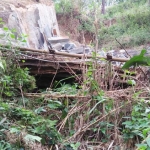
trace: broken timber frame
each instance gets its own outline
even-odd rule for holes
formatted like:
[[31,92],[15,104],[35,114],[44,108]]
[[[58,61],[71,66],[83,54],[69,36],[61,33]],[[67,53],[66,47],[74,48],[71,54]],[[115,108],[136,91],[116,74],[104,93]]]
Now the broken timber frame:
[[[24,62],[20,61],[19,64],[21,68],[25,68],[26,67],[30,69],[30,74],[35,75],[36,78],[39,78],[37,84],[39,86],[43,86],[48,87],[50,83],[48,82],[53,82],[49,79],[54,79],[54,78],[58,80],[60,78],[66,78],[71,75],[77,81],[81,84],[85,81],[86,81],[85,74],[87,71],[87,62],[90,62],[93,57],[92,55],[78,54],[72,54],[64,52],[59,52],[52,49],[46,50],[42,50],[27,48],[10,46],[2,45],[1,44],[0,49],[6,51],[11,50],[18,51],[19,53],[19,59],[21,60],[25,60]],[[97,56],[93,58],[99,61],[106,60],[110,62],[115,61],[121,62],[125,62],[129,60],[128,59],[116,58],[109,56],[105,57]],[[104,65],[100,63],[100,69],[99,67],[96,69],[97,75],[102,76],[99,74],[105,74],[103,73],[107,70]],[[77,59],[69,59],[69,57],[73,58],[73,57]],[[110,71],[107,72],[111,72],[111,68],[110,67]],[[107,80],[105,75],[105,78],[103,79]],[[21,50],[22,52],[21,54],[20,52]],[[59,57],[62,56],[64,57]]]
[[[77,57],[82,58],[83,57],[87,58],[91,58],[94,56],[90,55],[78,54],[72,54],[64,52],[58,52],[54,50],[54,54],[57,55],[59,55],[71,57]],[[130,59],[126,59],[124,58],[125,59],[119,58],[112,58],[114,57],[110,58],[106,57],[96,56],[97,59],[103,59],[111,61],[125,62],[129,60]],[[19,48],[20,51],[27,51],[38,52],[45,53],[49,53],[49,51],[44,50],[40,50],[25,48]]]
[[[64,52],[60,52],[53,50],[51,51],[53,51],[53,55],[60,55],[69,57],[73,57],[84,58],[82,57],[86,58],[90,58],[89,59],[94,57],[91,55],[77,54],[72,54]],[[32,52],[45,53],[49,54],[49,51],[47,50],[43,50],[35,49],[20,47],[10,47],[13,49],[17,49],[21,51],[28,51]],[[128,58],[117,58],[113,57],[109,58],[111,57],[106,57],[96,56],[97,59],[102,59],[110,61],[112,61],[125,62],[129,60]],[[8,47],[6,45],[2,45],[1,44],[0,49],[4,49]]]

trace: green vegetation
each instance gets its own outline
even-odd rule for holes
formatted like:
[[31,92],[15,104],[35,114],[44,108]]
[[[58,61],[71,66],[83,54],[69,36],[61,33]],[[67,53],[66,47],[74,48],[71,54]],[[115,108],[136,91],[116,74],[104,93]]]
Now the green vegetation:
[[[44,118],[38,115],[32,111],[28,109],[23,108],[15,103],[16,102],[12,101],[7,100],[7,104],[5,101],[5,103],[1,101],[0,104],[1,105],[0,109],[1,111],[0,116],[1,122],[0,127],[1,129],[0,134],[1,140],[5,141],[10,140],[13,138],[11,142],[7,144],[11,145],[12,148],[17,148],[15,149],[22,148],[27,148],[27,147],[32,145],[32,142],[43,142],[41,143],[50,145],[55,144],[59,139],[60,141],[60,136],[56,130],[55,128],[56,122],[57,121],[52,121],[49,119]],[[5,115],[5,119],[4,117]]]
[[[121,89],[114,91],[110,91],[107,93],[100,88],[103,83],[105,87],[110,82],[109,78],[114,78],[113,74],[118,72],[111,72],[111,66],[110,62],[106,63],[102,68],[99,68],[95,53],[93,53],[93,57],[89,63],[88,61],[88,69],[83,71],[85,71],[83,85],[73,84],[74,85],[57,82],[54,90],[49,88],[40,93],[31,93],[36,86],[34,77],[29,74],[29,69],[27,68],[22,69],[19,65],[19,57],[22,54],[18,50],[11,47],[12,42],[15,38],[14,33],[7,28],[4,28],[8,42],[9,40],[9,46],[1,47],[0,60],[0,143],[0,150],[13,150],[48,149],[76,150],[85,149],[92,149],[96,148],[101,149],[112,149],[116,150],[121,149],[127,149],[150,150],[150,118],[149,97],[150,93],[148,87],[144,85],[144,89],[139,87],[135,90],[136,82],[134,77],[128,80],[129,85],[129,90],[125,91]],[[115,38],[135,36],[135,38],[132,38],[135,47],[144,43],[139,40],[143,40],[145,44],[149,37],[144,38],[148,31],[148,25],[147,21],[149,11],[144,1],[137,1],[130,4],[128,0],[126,3],[121,3],[109,9],[105,15],[100,18],[104,21],[110,18],[117,18],[117,23],[109,27],[103,26],[102,22],[99,31],[99,39],[101,44],[107,43],[107,47]],[[146,51],[142,50],[140,55],[135,56],[125,63],[122,69],[127,69],[132,66],[141,65],[150,66],[149,57],[144,56]],[[85,21],[80,30],[88,30],[92,31],[89,26],[94,19],[93,17],[89,22]],[[63,8],[60,13],[66,13],[70,12],[70,5],[69,1],[65,1],[66,8],[61,4]],[[125,71],[125,78],[136,73],[129,70],[130,71]],[[141,10],[144,8],[142,15],[134,15],[134,11]],[[16,40],[19,42],[25,42],[26,35]],[[122,43],[125,47],[131,47],[130,40],[128,42]],[[120,13],[117,14],[115,9],[119,9]],[[126,9],[129,9],[122,15],[121,15]],[[95,8],[94,4],[90,7]],[[136,36],[138,33],[140,36]],[[56,85],[62,85],[59,87]]]
[[[15,40],[14,32],[5,27],[4,28],[5,34],[1,37],[5,37],[9,45],[1,48],[0,63],[0,149],[3,150],[29,149],[33,148],[33,143],[37,142],[50,146],[55,144],[62,139],[56,128],[57,120],[51,119],[51,117],[42,117],[40,114],[51,108],[54,109],[62,107],[61,103],[56,101],[54,102],[50,101],[45,105],[39,104],[43,99],[37,99],[38,102],[32,103],[31,99],[24,97],[24,92],[31,92],[36,86],[34,77],[29,75],[29,71],[27,67],[23,69],[19,67],[19,57],[21,53],[17,49],[11,48],[11,42]],[[17,39],[19,43],[20,42],[25,42],[25,35],[21,38]],[[39,105],[39,107],[36,107],[36,103]]]
[[123,131],[123,135],[125,140],[134,139],[135,139],[134,141],[135,143],[134,144],[138,142],[137,140],[136,142],[136,137],[137,137],[141,140],[143,140],[143,142],[139,144],[136,144],[136,145],[139,149],[140,150],[149,150],[150,148],[150,133],[149,135],[150,127],[150,113],[149,104],[144,103],[144,100],[140,99],[142,100],[137,100],[138,102],[132,106],[132,109],[131,116],[129,116],[129,120],[126,121],[122,123],[125,127]]
[[140,65],[146,66],[150,66],[150,57],[145,57],[144,55],[146,52],[146,50],[142,50],[140,54],[141,55],[134,56],[128,61],[126,62],[122,68],[123,69],[127,69],[132,66],[136,67]]
[[[78,28],[80,32],[81,31],[83,30],[90,33],[95,34],[95,28],[93,22],[94,24],[96,17],[97,19],[98,32],[99,46],[100,48],[104,48],[107,50],[115,49],[119,49],[122,48],[117,42],[115,39],[117,38],[124,47],[125,48],[131,48],[141,46],[145,47],[149,44],[150,38],[150,28],[149,24],[150,12],[149,6],[147,0],[135,0],[137,1],[132,0],[120,1],[115,5],[110,6],[106,7],[106,12],[103,16],[100,11],[100,7],[101,3],[99,2],[95,3],[94,1],[86,2],[80,0],[76,3],[72,2],[72,3],[67,2],[69,1],[63,0],[58,0],[60,1],[56,1],[56,10],[57,14],[63,13],[65,17],[65,13],[70,19],[72,15],[75,11],[75,18],[77,18],[80,20],[80,24]],[[92,37],[91,40],[93,40]]]
[[[12,31],[8,30],[9,29],[5,27],[4,30],[6,34],[7,35],[2,35],[7,37],[5,38],[9,41],[9,45],[5,49],[0,57],[0,92],[1,90],[0,96],[4,96],[9,97],[16,96],[19,91],[29,91],[33,90],[36,86],[34,77],[31,76],[30,77],[28,68],[22,69],[20,68],[17,56],[19,56],[19,53],[16,48],[16,50],[9,51],[6,49],[11,47],[11,39],[12,41],[16,38],[15,37]],[[23,41],[22,38],[18,41],[20,42],[24,42],[24,39]]]
[[56,1],[55,4],[55,9],[57,13],[67,14],[68,13],[72,12],[73,7],[72,6],[72,2],[71,4],[69,0],[62,0],[60,1]]
[[[115,38],[119,39],[120,43],[126,48],[138,47],[138,46],[142,45],[146,46],[149,42],[150,38],[149,34],[150,32],[149,22],[150,14],[150,10],[146,0],[138,1],[133,1],[129,0],[127,1],[117,5],[110,8],[108,8],[107,12],[103,17],[104,22],[109,21],[110,21],[110,25],[101,25],[100,29],[99,30],[99,38],[100,44],[104,46],[102,47],[113,48],[117,48],[121,46],[115,41]],[[112,21],[112,26],[111,23],[111,19]]]

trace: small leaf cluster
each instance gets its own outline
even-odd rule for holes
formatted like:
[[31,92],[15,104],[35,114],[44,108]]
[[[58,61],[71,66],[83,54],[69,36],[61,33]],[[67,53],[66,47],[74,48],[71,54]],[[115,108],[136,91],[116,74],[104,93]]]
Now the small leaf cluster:
[[[1,95],[9,97],[14,96],[17,94],[19,94],[19,92],[21,89],[25,92],[33,90],[36,86],[35,82],[35,78],[34,77],[29,75],[29,71],[28,68],[22,69],[19,67],[15,66],[15,64],[11,64],[13,65],[10,65],[5,68],[6,70],[1,73],[0,82],[0,87]],[[9,67],[9,69],[6,68]]]
[[[6,120],[3,124],[0,125],[1,130],[0,131],[0,135],[4,135],[6,131],[10,131],[8,132],[15,134],[16,136],[21,134],[24,132],[28,133],[23,137],[26,142],[40,142],[45,145],[50,145],[48,146],[55,144],[62,139],[61,138],[61,137],[56,128],[55,129],[56,123],[58,121],[54,120],[52,122],[52,120],[45,118],[37,114],[36,114],[32,111],[31,110],[20,107],[14,107],[14,104],[4,103],[0,102],[1,106],[0,108],[1,112],[0,116],[6,116],[7,119]],[[1,140],[5,140],[4,136],[3,136]],[[0,117],[0,118],[1,120],[2,118]]]

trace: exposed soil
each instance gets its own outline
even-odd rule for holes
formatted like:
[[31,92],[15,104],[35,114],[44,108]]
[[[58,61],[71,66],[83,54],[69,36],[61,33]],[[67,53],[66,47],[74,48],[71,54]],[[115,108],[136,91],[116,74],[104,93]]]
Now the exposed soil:
[[80,43],[84,43],[85,40],[85,44],[91,44],[89,43],[93,42],[94,38],[94,34],[89,32],[88,31],[84,32],[78,29],[81,27],[81,26],[79,18],[80,14],[78,12],[74,11],[70,14],[57,14],[57,19],[60,31],[61,36],[67,36],[65,35],[69,36],[69,37],[72,41],[76,41]]

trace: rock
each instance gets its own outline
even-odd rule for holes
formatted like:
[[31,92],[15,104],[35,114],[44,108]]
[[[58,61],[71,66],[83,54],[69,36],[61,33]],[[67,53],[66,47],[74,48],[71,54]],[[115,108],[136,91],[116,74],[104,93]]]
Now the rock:
[[[128,57],[125,50],[111,50],[107,52],[107,55],[109,55],[116,58],[128,58]],[[116,66],[121,66],[125,63],[114,61],[113,61],[112,64]]]
[[77,47],[79,48],[74,48],[70,50],[66,51],[73,54],[85,54],[83,53],[88,54],[91,52],[90,49],[91,48],[85,47],[87,48],[81,47]]
[[67,37],[50,37],[52,38],[48,38],[48,40],[52,45],[55,44],[60,43],[64,45],[64,44],[69,42],[69,38]]
[[125,50],[111,50],[106,53],[112,56],[112,57],[121,58],[127,58],[128,57]]
[[61,50],[63,45],[61,43],[57,43],[57,44],[52,45],[53,49],[60,51]]
[[102,57],[106,57],[106,52],[102,50],[98,52],[98,55]]
[[64,45],[62,49],[69,51],[67,50],[71,50],[77,47],[76,46],[74,43],[68,43],[64,44]]
[[[7,25],[10,29],[14,29],[16,30],[15,37],[17,38],[21,36],[19,35],[27,35],[27,42],[25,46],[26,47],[38,49],[48,49],[46,42],[46,39],[52,37],[52,29],[56,28],[55,29],[56,31],[58,36],[60,36],[60,34],[56,17],[55,10],[54,6],[51,1],[47,2],[43,0],[40,0],[40,3],[38,3],[34,0],[35,1],[29,1],[23,0],[20,2],[16,2],[13,0],[2,0],[4,1],[1,5],[0,14],[0,18],[2,18],[5,24],[6,27]],[[8,39],[2,40],[4,39],[0,39],[0,42],[6,41]]]
[[88,47],[87,46],[83,52],[84,53],[85,51],[85,54],[90,54],[91,53],[91,49]]
[[150,58],[150,47],[147,47],[146,57],[147,56],[149,56]]

